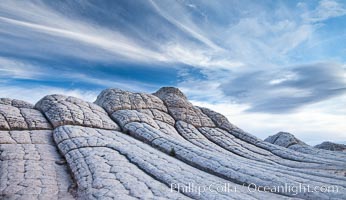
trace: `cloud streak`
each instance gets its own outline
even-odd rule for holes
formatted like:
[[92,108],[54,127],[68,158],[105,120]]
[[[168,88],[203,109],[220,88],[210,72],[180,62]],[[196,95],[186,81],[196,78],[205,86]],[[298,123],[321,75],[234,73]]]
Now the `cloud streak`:
[[[318,6],[313,10],[303,14],[303,17],[306,21],[311,22],[319,22],[330,19],[331,18],[339,17],[345,15],[346,15],[346,7],[339,3],[339,2],[332,0],[321,0],[318,4]],[[305,7],[307,6],[303,3],[299,3],[298,6],[301,7]]]
[[88,30],[89,34],[86,34],[79,31],[74,31],[51,27],[32,23],[21,21],[3,17],[0,17],[0,21],[23,27],[48,34],[54,36],[73,40],[91,45],[111,52],[118,55],[123,56],[129,59],[137,60],[141,61],[150,60],[164,61],[166,59],[161,55],[138,46],[128,40],[122,36],[113,32],[113,37],[117,38],[116,40],[109,38],[100,37],[95,35],[101,35],[105,33],[91,34],[90,35],[91,29]]
[[168,21],[173,24],[177,27],[203,43],[208,46],[215,50],[221,51],[223,49],[206,37],[201,34],[200,31],[190,28],[191,24],[191,23],[188,25],[182,23],[173,17],[172,17],[166,12],[161,9],[153,0],[149,0],[149,1],[158,13],[164,18]]
[[256,112],[260,112],[279,113],[292,111],[305,105],[307,105],[334,97],[346,93],[346,80],[345,82],[346,72],[344,66],[339,64],[331,63],[319,63],[310,65],[296,66],[284,71],[260,71],[242,74],[227,83],[220,86],[226,95],[234,99],[239,102],[247,103],[252,106],[247,111]]
[[[165,19],[172,23],[179,29],[180,29],[208,46],[202,46],[198,44],[184,39],[180,36],[173,40],[164,41],[159,44],[151,35],[147,35],[147,40],[153,44],[141,44],[143,43],[122,30],[117,30],[89,22],[84,22],[80,19],[76,17],[65,17],[64,13],[60,13],[48,7],[42,2],[33,3],[29,1],[27,2],[10,2],[0,7],[3,14],[0,13],[0,26],[6,28],[11,28],[17,31],[3,31],[4,38],[8,37],[8,40],[3,39],[7,46],[16,46],[16,49],[21,48],[26,51],[34,50],[39,52],[43,46],[46,54],[59,55],[61,54],[69,56],[87,59],[95,59],[99,61],[122,61],[142,63],[159,63],[164,64],[181,63],[191,65],[195,67],[232,67],[237,61],[227,60],[221,59],[215,55],[222,49],[200,33],[179,22],[167,14],[155,3],[151,0],[152,12],[157,13]],[[190,59],[181,59],[180,52],[189,53]],[[22,40],[22,44],[14,43],[12,37],[16,37]],[[15,49],[5,49],[6,53],[10,53],[14,54]],[[87,54],[77,47],[81,45],[87,50]],[[91,49],[99,49],[100,52],[93,54]],[[36,33],[42,34],[37,38]],[[55,44],[57,48],[50,48]],[[113,20],[117,21],[122,20],[115,18]],[[134,28],[137,33],[141,31]],[[36,14],[30,15],[30,11]],[[101,55],[102,51],[106,52]],[[199,49],[196,53],[195,49]],[[91,4],[90,2],[84,4]],[[24,12],[18,12],[19,10]]]
[[[191,99],[200,104],[212,105],[228,116],[234,112],[240,126],[249,124],[248,119],[253,122],[258,116],[259,122],[252,125],[250,131],[261,130],[261,134],[270,134],[279,127],[289,130],[313,133],[313,129],[291,128],[290,120],[302,126],[309,122],[299,123],[295,119],[308,118],[310,112],[340,129],[333,129],[338,134],[345,131],[340,124],[340,112],[342,106],[336,101],[345,95],[345,60],[346,46],[341,41],[346,40],[346,5],[344,1],[336,0],[304,1],[285,1],[219,0],[215,1],[193,0],[155,0],[135,1],[121,0],[115,1],[101,0],[97,2],[91,0],[77,1],[54,1],[36,0],[20,1],[2,0],[0,6],[0,52],[0,95],[18,98],[26,100],[30,91],[37,96],[29,101],[35,101],[42,93],[35,91],[44,89],[48,92],[62,92],[91,99],[104,87],[118,87],[129,90],[151,92],[164,85],[172,85],[181,87]],[[308,108],[318,104],[326,106],[326,110],[318,110],[318,107]],[[267,121],[273,122],[272,127],[260,128]],[[332,128],[325,124],[321,124],[323,130]],[[94,91],[92,95],[87,94],[86,89]],[[312,126],[317,125],[317,116]],[[288,120],[277,120],[279,116]],[[20,95],[21,90],[29,91]]]

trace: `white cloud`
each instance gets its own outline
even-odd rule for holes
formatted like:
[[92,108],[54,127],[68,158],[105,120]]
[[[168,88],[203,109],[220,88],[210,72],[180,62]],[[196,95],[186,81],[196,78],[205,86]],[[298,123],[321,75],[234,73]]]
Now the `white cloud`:
[[[189,19],[188,24],[183,24],[182,21],[185,21],[187,17],[186,12],[182,11],[183,7],[179,7],[179,4],[169,3],[168,4],[164,3],[162,5],[166,7],[168,7],[169,10],[173,10],[174,12],[174,17],[173,17],[166,11],[165,11],[158,6],[153,0],[149,0],[149,1],[158,13],[167,20],[178,27],[180,29],[189,34],[193,37],[197,39],[213,49],[214,50],[222,50],[222,48],[220,47],[208,38],[201,33],[201,31],[196,28],[192,22]],[[177,9],[173,9],[177,7],[179,8]],[[177,16],[180,19],[176,19]],[[159,1],[159,3],[162,2],[163,1]]]
[[66,73],[63,77],[66,79],[72,80],[76,80],[82,82],[89,83],[97,85],[106,87],[107,88],[116,88],[137,92],[144,92],[154,88],[156,89],[159,86],[152,84],[150,84],[138,81],[134,81],[124,80],[118,79],[117,81],[99,78],[95,78],[89,75],[88,75],[81,73]]
[[47,95],[56,94],[60,94],[69,96],[73,96],[84,100],[87,101],[92,102],[97,99],[96,98],[100,91],[85,90],[75,89],[67,89],[55,87],[41,86],[30,87],[18,86],[0,86],[0,98],[3,97],[22,100],[35,104],[37,102],[42,98]]
[[27,79],[36,79],[43,74],[40,69],[30,64],[23,63],[12,59],[5,58],[0,56],[0,78],[4,78]]
[[204,49],[204,50],[197,47],[191,49],[188,47],[184,47],[178,44],[169,44],[163,47],[164,49],[165,54],[172,60],[176,60],[174,62],[187,64],[192,66],[196,66],[197,63],[200,68],[215,69],[215,68],[220,69],[233,69],[245,65],[241,62],[236,60],[224,58],[219,59],[215,59],[215,52],[211,52],[211,50]]
[[[5,89],[7,84],[9,88],[14,88],[9,85],[5,81],[11,80],[24,79],[45,81],[46,80],[52,80],[60,82],[67,81],[71,82],[75,82],[100,86],[107,88],[111,87],[114,88],[120,88],[125,90],[136,91],[147,91],[153,88],[157,89],[159,86],[152,84],[145,83],[140,81],[129,80],[118,78],[116,81],[103,78],[99,78],[88,75],[82,72],[65,70],[60,70],[59,67],[52,69],[44,65],[37,63],[33,64],[27,61],[22,61],[22,60],[0,57],[0,78],[4,79],[3,89],[4,87]],[[51,91],[56,91],[57,89],[53,87]],[[37,86],[37,90],[41,90],[43,89]],[[28,88],[22,90],[32,90]],[[8,92],[4,94],[11,94]],[[78,91],[76,94],[79,95]],[[43,87],[44,91],[46,89]],[[39,94],[42,92],[38,92]]]
[[303,15],[304,19],[309,22],[321,22],[325,20],[327,20],[331,18],[338,17],[345,15],[346,15],[346,9],[344,5],[339,3],[339,2],[332,0],[321,0],[315,10],[308,12]]
[[[210,72],[211,79],[203,81],[191,78],[178,85],[186,95],[192,100],[191,102],[196,105],[209,108],[221,113],[227,117],[229,121],[248,132],[257,136],[263,139],[280,131],[290,132],[307,143],[313,145],[326,141],[330,141],[339,142],[346,141],[345,107],[346,101],[346,97],[345,93],[341,95],[332,97],[318,102],[307,104],[291,112],[279,112],[275,114],[255,112],[247,112],[252,108],[251,102],[243,101],[233,101],[220,90],[220,85],[224,79],[222,74],[215,75]],[[345,75],[343,71],[334,71],[332,65],[323,69],[328,70],[317,76],[318,70],[303,75],[316,80],[318,84],[312,84],[318,90],[325,86],[317,85],[323,83],[332,88],[340,87],[346,83],[342,78]],[[265,89],[265,91],[258,91],[253,101],[257,102],[264,98],[275,97],[284,93],[290,97],[301,98],[309,97],[312,91],[308,88],[282,88],[279,90]],[[299,80],[301,75],[288,70],[286,73],[268,76],[269,80],[273,79],[272,84],[268,83],[274,87],[279,84],[285,84],[285,82],[295,82]],[[253,77],[259,78],[260,82],[266,84],[267,79],[262,79],[259,74],[251,74],[246,79],[242,79],[234,84],[228,84],[228,88],[241,89],[242,83],[246,85],[245,83],[250,82],[245,88],[254,89],[261,84],[258,83],[251,84],[251,80],[256,79]],[[326,78],[328,73],[334,73],[338,77]],[[329,81],[338,81],[339,85],[334,84],[328,85]],[[272,104],[282,104],[282,102],[274,102],[273,100]],[[337,64],[339,69],[344,64]],[[310,83],[307,80],[303,85]],[[238,77],[237,73],[232,76]]]
[[[6,38],[2,39],[6,46],[14,47],[13,51],[20,49],[24,50],[18,54],[39,56],[53,54],[49,59],[54,59],[54,55],[63,55],[82,59],[104,61],[108,62],[113,61],[121,61],[145,63],[158,63],[165,64],[182,63],[198,67],[204,67],[208,66],[225,68],[240,64],[232,60],[222,59],[218,55],[227,53],[206,37],[203,32],[191,27],[193,23],[186,25],[179,22],[165,13],[152,1],[153,7],[166,19],[172,22],[180,29],[182,29],[193,37],[207,45],[206,47],[187,40],[182,40],[178,37],[168,41],[159,42],[150,35],[141,35],[151,44],[146,44],[120,30],[111,29],[107,27],[84,21],[81,19],[68,17],[48,7],[39,1],[34,3],[29,1],[23,2],[9,1],[4,4],[0,5],[0,10],[4,13],[0,15],[0,26],[4,28],[1,32],[11,36],[20,37],[22,41],[18,43],[12,39],[6,40]],[[133,31],[142,32],[134,27]],[[158,24],[158,26],[165,26],[165,24]],[[33,53],[32,50],[41,52]],[[12,49],[6,49],[5,51],[9,51]]]
[[[58,60],[57,56],[111,63],[118,61],[134,62],[144,65],[159,64],[167,67],[180,63],[199,68],[204,77],[200,79],[193,74],[186,74],[178,85],[194,99],[199,99],[194,103],[206,106],[231,115],[230,121],[263,138],[282,130],[291,132],[307,142],[313,138],[320,141],[330,138],[346,140],[343,134],[346,127],[341,125],[342,115],[337,114],[343,106],[335,101],[328,100],[317,106],[305,108],[294,113],[281,115],[250,113],[243,111],[250,108],[251,104],[235,104],[228,99],[219,88],[222,84],[244,72],[250,72],[259,69],[268,71],[296,64],[296,58],[289,53],[299,50],[306,50],[302,46],[309,41],[310,49],[304,53],[314,55],[313,46],[324,38],[316,37],[320,24],[329,19],[342,16],[346,13],[344,4],[329,0],[320,1],[316,8],[311,8],[301,3],[294,9],[282,3],[275,10],[267,9],[260,3],[247,4],[242,1],[235,1],[231,4],[227,1],[197,1],[192,4],[185,1],[157,1],[151,0],[142,4],[147,4],[146,11],[156,13],[157,21],[144,17],[139,20],[152,34],[134,25],[125,25],[130,30],[123,30],[89,21],[68,13],[63,13],[48,6],[42,1],[3,1],[0,5],[0,35],[0,45],[5,46],[0,52],[37,58]],[[79,97],[91,101],[95,98],[99,91],[70,90],[52,87],[22,87],[8,86],[4,80],[0,80],[0,96],[4,96],[26,100],[34,103],[46,94],[61,93]],[[0,77],[34,79],[47,78],[59,71],[45,71],[41,66],[37,66],[15,60],[0,58]],[[117,87],[128,90],[143,91],[154,86],[144,84],[140,81],[110,80],[93,77],[82,73],[62,73],[58,74],[69,80],[76,80],[106,87]],[[296,90],[290,88],[279,91],[273,91],[265,94],[278,92],[295,95],[309,96],[309,90]],[[287,75],[265,80],[273,86],[278,85],[294,78]],[[116,16],[114,22],[128,23],[126,19]],[[91,4],[81,1],[81,7]],[[209,103],[201,102],[201,99],[208,99]],[[344,37],[333,36],[333,39],[339,39]],[[134,13],[126,13],[135,18]],[[327,110],[319,110],[323,106]],[[159,29],[158,33],[153,29]],[[255,95],[261,96],[260,92]],[[326,136],[324,132],[331,135]],[[97,4],[93,5],[97,9]]]
[[[77,40],[75,41],[86,43],[113,53],[128,58],[141,61],[150,60],[164,61],[166,59],[161,55],[159,54],[141,47],[130,41],[126,38],[121,35],[114,32],[110,33],[98,31],[91,27],[81,27],[79,24],[79,30],[68,30],[37,24],[8,18],[0,17],[0,21],[16,25],[21,26],[51,35],[68,39]],[[105,35],[110,35],[114,35],[112,37],[108,37]]]
[[[212,109],[226,116],[229,120],[232,123],[244,130],[262,139],[281,131],[289,132],[293,134],[298,138],[311,145],[315,145],[324,141],[332,141],[337,142],[346,141],[346,127],[344,114],[346,110],[340,111],[334,110],[339,108],[346,103],[346,95],[329,100],[325,102],[318,103],[307,107],[294,113],[284,114],[285,113],[277,114],[251,113],[244,112],[249,106],[245,104],[236,104],[229,102],[211,104],[207,102],[199,101],[192,101],[193,104]],[[340,114],[336,114],[335,112],[340,112]]]
[[[192,7],[188,2],[162,1],[149,0],[146,5],[169,23],[159,22],[153,23],[163,31],[159,34],[167,35],[167,40],[158,41],[154,36],[134,26],[129,31],[137,32],[144,41],[141,41],[125,31],[119,30],[81,19],[72,15],[65,15],[47,6],[42,1],[7,1],[0,5],[0,20],[1,32],[27,40],[21,44],[2,39],[5,46],[12,46],[16,49],[23,49],[20,54],[34,55],[31,49],[44,51],[40,53],[36,52],[35,56],[42,56],[42,54],[53,54],[49,59],[54,59],[54,54],[77,57],[81,59],[93,60],[110,62],[119,61],[147,63],[159,63],[167,65],[181,63],[196,67],[231,68],[235,66],[247,65],[254,66],[262,65],[274,67],[286,63],[292,60],[286,55],[311,38],[318,27],[314,25],[315,20],[306,19],[317,19],[322,20],[343,15],[345,9],[338,3],[330,0],[321,2],[314,11],[300,11],[305,21],[291,17],[298,11],[282,7],[277,8],[280,12],[270,12],[255,4],[251,7],[251,11],[257,15],[248,15],[227,23],[229,16],[223,10],[229,6],[216,3],[198,2],[211,6],[207,9],[224,16],[226,26],[215,23],[209,23],[191,14],[190,9],[201,11],[196,5]],[[242,8],[242,3],[233,3],[237,7]],[[196,42],[186,38],[186,35],[200,42]],[[119,21],[124,20],[117,16],[114,20]],[[143,19],[143,23],[152,23],[146,19]],[[184,36],[180,35],[179,30],[187,34]],[[169,24],[173,24],[176,29],[172,29]]]

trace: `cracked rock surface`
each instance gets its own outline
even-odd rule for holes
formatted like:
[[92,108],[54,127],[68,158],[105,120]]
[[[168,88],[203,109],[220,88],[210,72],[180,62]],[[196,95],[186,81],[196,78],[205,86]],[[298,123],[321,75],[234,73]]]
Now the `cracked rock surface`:
[[22,101],[13,99],[5,98],[0,98],[0,130],[25,130],[29,129],[32,130],[51,129],[51,125],[47,121],[41,112],[33,108],[35,107],[29,103]]
[[53,141],[51,130],[30,130],[26,131],[0,131],[0,198],[9,199],[73,199],[73,196],[69,193],[68,188],[72,183],[72,181],[66,165],[57,165],[56,162],[64,159],[57,151],[56,145]]
[[106,112],[100,107],[92,103],[83,101],[83,100],[74,97],[70,97],[62,95],[48,95],[39,101],[34,107],[40,110],[45,115],[53,126],[55,128],[61,125],[81,125],[89,127],[109,129],[113,129],[118,130],[118,126],[108,117]]
[[[0,99],[0,199],[158,199],[316,199],[346,199],[346,153],[317,149],[309,146],[288,133],[279,133],[263,141],[230,123],[226,117],[207,108],[194,106],[179,89],[171,87],[163,87],[153,94],[137,93],[116,89],[107,89],[101,92],[94,103],[86,102],[78,98],[61,95],[47,95],[34,105],[22,101],[4,98]],[[318,188],[315,192],[308,191],[283,190],[283,186]],[[338,191],[326,192],[318,190],[324,187],[334,188]]]

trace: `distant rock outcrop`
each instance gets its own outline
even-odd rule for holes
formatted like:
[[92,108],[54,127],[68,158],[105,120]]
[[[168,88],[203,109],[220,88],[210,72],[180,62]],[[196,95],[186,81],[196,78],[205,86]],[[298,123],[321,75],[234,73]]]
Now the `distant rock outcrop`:
[[308,145],[298,139],[293,135],[287,132],[280,132],[272,136],[270,136],[264,140],[264,141],[277,145],[288,148],[293,145],[307,146]]
[[[84,101],[78,98],[61,95],[49,95],[40,100],[35,106],[22,101],[9,99],[0,99],[0,199],[150,199],[290,199],[294,198],[311,199],[346,199],[346,153],[336,152],[317,149],[309,146],[288,133],[279,133],[264,141],[246,132],[229,122],[226,117],[210,109],[194,106],[178,88],[164,87],[153,94],[137,93],[116,89],[107,89],[101,92],[94,103]],[[287,186],[317,188],[316,191],[282,189]],[[337,192],[318,190],[326,186],[333,187]]]
[[324,142],[318,145],[314,146],[315,148],[328,150],[333,151],[346,151],[346,145],[342,144],[332,143],[334,142],[325,141],[327,142]]
[[[305,153],[313,155],[318,155],[319,157],[330,158],[338,155],[338,152],[336,155],[334,152],[330,151],[333,147],[333,145],[331,144],[324,144],[327,146],[323,146],[326,148],[318,148],[308,145],[297,138],[292,134],[290,133],[284,132],[280,132],[272,136],[270,136],[264,140],[266,142],[294,150],[303,153]],[[337,147],[342,148],[342,145]]]

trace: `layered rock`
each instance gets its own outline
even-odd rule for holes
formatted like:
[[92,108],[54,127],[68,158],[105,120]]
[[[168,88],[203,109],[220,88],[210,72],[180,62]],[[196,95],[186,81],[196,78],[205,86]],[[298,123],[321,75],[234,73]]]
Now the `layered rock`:
[[325,149],[314,148],[306,144],[300,140],[298,139],[293,135],[289,133],[285,132],[280,132],[276,134],[265,139],[266,142],[294,150],[295,151],[300,152],[305,154],[316,155],[319,157],[326,159],[338,161],[342,161],[346,159],[346,155],[329,151],[325,151]]
[[[84,177],[80,181],[80,186],[84,190],[91,191],[95,190],[98,195],[105,197],[116,197],[121,199],[142,198],[156,199],[160,198],[169,199],[187,199],[191,198],[200,199],[238,199],[261,198],[282,199],[280,196],[268,193],[259,193],[251,194],[246,187],[240,186],[220,178],[197,169],[149,146],[142,142],[120,132],[107,130],[95,129],[73,126],[62,126],[55,130],[55,137],[59,147],[65,155],[69,164],[72,166],[72,170],[77,174],[83,172],[84,174],[76,177]],[[188,185],[203,186],[208,186],[212,184],[224,184],[229,182],[229,187],[233,188],[237,187],[239,194],[235,192],[222,192],[218,193],[208,192],[199,195],[197,191],[190,192],[186,190],[181,190],[181,192],[171,191],[171,187],[180,184],[180,187],[188,187]]]
[[[317,185],[325,183],[343,185],[342,180],[334,180],[336,176],[325,172],[317,171],[311,171],[311,168],[334,168],[334,166],[326,165],[324,159],[317,159],[310,157],[316,163],[310,163],[309,160],[305,163],[297,162],[290,162],[272,154],[272,152],[256,146],[243,142],[233,143],[235,146],[224,146],[204,136],[207,135],[211,138],[218,138],[219,135],[224,135],[226,139],[229,132],[223,132],[223,127],[217,127],[218,124],[222,124],[226,127],[232,128],[232,131],[240,131],[242,130],[228,124],[226,120],[221,123],[218,121],[220,117],[215,122],[204,113],[201,108],[193,106],[181,92],[175,88],[163,88],[153,94],[162,100],[161,105],[159,100],[155,100],[156,106],[160,108],[160,112],[166,112],[173,117],[176,131],[172,132],[162,131],[157,124],[158,121],[165,123],[165,120],[155,120],[152,115],[146,114],[148,110],[154,109],[151,103],[148,104],[144,99],[156,99],[152,95],[137,93],[133,93],[111,89],[103,91],[96,100],[97,104],[105,108],[109,114],[121,127],[126,132],[139,140],[147,143],[166,154],[171,154],[173,149],[176,158],[194,167],[222,178],[240,184],[276,184],[280,185],[284,184],[283,179],[286,183],[303,182],[309,182]],[[123,105],[118,101],[115,106],[110,106],[112,101],[117,101],[121,97],[126,100]],[[261,160],[255,158],[259,155],[253,155],[256,151],[261,152],[260,157],[262,156]],[[282,178],[281,180],[274,177],[273,174],[281,174]],[[280,150],[288,155],[292,153],[283,148]],[[345,164],[340,162],[336,168],[339,169]],[[141,106],[130,106],[132,101]],[[252,136],[242,133],[245,137],[252,138]],[[309,194],[316,197],[322,194]],[[282,193],[285,195],[293,195],[288,193]],[[300,168],[305,166],[306,170]],[[295,168],[288,168],[289,165]],[[266,154],[271,156],[266,158]],[[169,127],[171,124],[166,123]],[[243,155],[247,153],[247,157]]]
[[33,105],[23,101],[4,98],[0,100],[0,133],[0,199],[74,199],[68,189],[73,183],[72,179],[68,170],[68,166],[63,163],[59,165],[57,163],[63,159],[58,152],[55,144],[53,140],[52,130],[44,130],[52,127],[41,112],[35,109]]
[[176,120],[181,120],[193,125],[196,127],[202,127],[200,126],[209,127],[215,127],[215,125],[212,120],[203,113],[199,108],[194,106],[188,101],[186,97],[179,89],[171,87],[163,87],[155,93],[153,94],[161,99],[162,99],[167,107],[170,115]]
[[327,141],[322,143],[318,145],[313,146],[315,147],[315,148],[327,150],[334,151],[342,151],[346,152],[346,145],[342,144],[339,144],[331,142],[329,142]]
[[[0,171],[1,179],[0,189],[2,197],[12,199],[47,199],[49,191],[53,199],[290,199],[294,198],[313,199],[346,199],[345,154],[336,152],[323,155],[322,150],[313,150],[307,145],[290,135],[283,133],[274,136],[266,141],[261,140],[230,123],[226,117],[209,109],[193,106],[179,89],[165,86],[153,94],[136,93],[115,89],[108,89],[101,92],[94,104],[77,98],[60,95],[49,95],[40,100],[35,106],[18,100],[1,99],[0,106],[0,149]],[[327,186],[337,188],[338,192],[281,190],[276,188],[287,186],[295,187],[308,187],[321,188]],[[28,108],[32,114],[26,115]],[[229,188],[221,191],[221,186]]]
[[116,123],[115,123],[108,117],[106,112],[100,107],[92,103],[83,101],[83,100],[74,97],[70,97],[62,95],[48,95],[39,101],[34,107],[43,112],[50,122],[55,128],[62,125],[81,125],[89,127],[109,129],[113,129],[118,130],[119,128]]
[[309,146],[303,142],[295,137],[295,136],[289,133],[285,132],[280,132],[272,136],[270,136],[264,140],[264,141],[277,145],[287,148],[291,147],[292,145]]
[[34,106],[29,103],[22,101],[13,99],[5,98],[0,98],[0,130],[35,130],[50,129],[52,128],[40,111],[34,109]]

